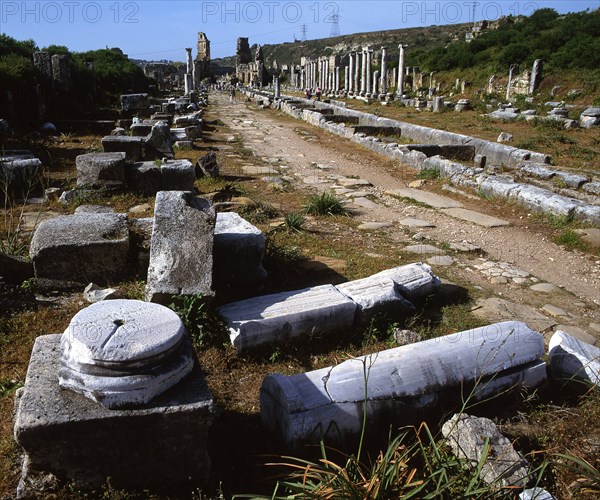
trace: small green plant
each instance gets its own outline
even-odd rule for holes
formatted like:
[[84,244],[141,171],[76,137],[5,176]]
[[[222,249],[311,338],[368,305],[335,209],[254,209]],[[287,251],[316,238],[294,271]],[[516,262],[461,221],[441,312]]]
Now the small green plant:
[[491,201],[493,200],[493,196],[484,192],[481,188],[477,191],[477,195],[481,198],[487,201]]
[[169,306],[181,319],[193,342],[196,348],[200,348],[210,345],[222,345],[226,339],[226,330],[222,321],[210,307],[205,297],[200,294],[178,296]]
[[303,230],[303,225],[306,220],[304,214],[297,212],[290,212],[285,215],[284,219],[284,223],[285,227],[288,231],[299,233]]
[[570,229],[564,229],[554,240],[556,244],[564,246],[573,249],[586,250],[587,246],[585,242],[581,239],[581,235],[574,231]]
[[431,180],[440,178],[440,174],[439,170],[433,169],[423,169],[417,174],[417,178],[422,179]]
[[307,204],[305,208],[306,213],[313,215],[324,215],[328,216],[341,215],[348,215],[348,211],[344,205],[341,199],[331,192],[326,191],[320,194],[316,194],[309,197]]

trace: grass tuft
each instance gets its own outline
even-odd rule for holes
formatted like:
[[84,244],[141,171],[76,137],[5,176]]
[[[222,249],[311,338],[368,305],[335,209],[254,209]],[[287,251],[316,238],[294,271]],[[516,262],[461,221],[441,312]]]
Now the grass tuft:
[[313,215],[323,215],[327,216],[340,215],[349,215],[348,211],[344,206],[342,200],[334,194],[330,192],[324,192],[318,195],[313,195],[309,197],[307,204],[305,208],[306,213]]

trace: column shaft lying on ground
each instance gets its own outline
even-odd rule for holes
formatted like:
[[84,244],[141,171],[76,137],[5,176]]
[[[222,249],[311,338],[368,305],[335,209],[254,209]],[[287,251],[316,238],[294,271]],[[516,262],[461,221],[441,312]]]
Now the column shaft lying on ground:
[[390,425],[405,425],[421,418],[443,397],[456,404],[469,395],[469,387],[475,386],[472,397],[479,399],[492,396],[515,386],[533,387],[546,379],[545,363],[539,359],[544,353],[543,337],[522,322],[503,322],[348,360],[338,365],[292,376],[273,374],[264,379],[261,389],[261,418],[266,427],[279,436],[288,447],[295,448],[306,442],[317,442],[321,439],[342,442],[359,434],[363,424],[363,414],[367,413],[367,430],[386,432]]
[[355,323],[374,313],[395,308],[414,308],[411,301],[429,293],[440,285],[440,281],[427,264],[417,263],[387,270],[367,278],[336,286],[326,285],[257,297],[228,304],[219,309],[219,313],[227,322],[232,343],[241,352],[270,343],[283,344],[294,338],[304,337],[314,333],[350,330]]

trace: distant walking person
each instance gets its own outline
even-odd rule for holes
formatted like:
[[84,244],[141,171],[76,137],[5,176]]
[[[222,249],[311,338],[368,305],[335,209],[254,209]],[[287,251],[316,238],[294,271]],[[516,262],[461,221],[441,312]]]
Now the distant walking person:
[[307,88],[305,94],[307,99],[310,100],[312,96],[311,89],[309,88]]
[[321,91],[320,87],[317,87],[315,92],[316,100],[319,101],[321,100]]
[[230,103],[233,104],[235,96],[235,87],[232,85],[230,89]]

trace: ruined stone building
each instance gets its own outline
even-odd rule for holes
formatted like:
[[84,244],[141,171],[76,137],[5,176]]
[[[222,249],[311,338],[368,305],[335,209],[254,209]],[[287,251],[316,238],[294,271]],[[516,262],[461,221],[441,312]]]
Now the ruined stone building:
[[236,77],[242,85],[259,86],[263,86],[268,85],[270,78],[269,72],[265,66],[263,52],[260,44],[256,50],[255,56],[253,61],[250,48],[248,42],[248,38],[239,37],[237,42],[236,59]]
[[157,82],[159,90],[170,90],[181,87],[185,72],[185,66],[178,66],[172,63],[162,62],[149,62],[142,65],[145,76],[152,78]]
[[193,68],[194,75],[193,79],[194,85],[197,88],[200,83],[205,79],[210,77],[210,42],[204,32],[198,32],[197,55],[194,61]]

